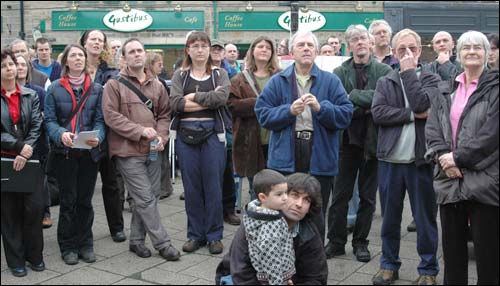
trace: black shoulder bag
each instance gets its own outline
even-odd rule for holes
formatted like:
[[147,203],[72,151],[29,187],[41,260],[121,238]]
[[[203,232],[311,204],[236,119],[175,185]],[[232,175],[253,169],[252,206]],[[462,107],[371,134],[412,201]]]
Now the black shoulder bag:
[[[51,148],[48,153],[46,162],[45,167],[45,173],[50,177],[55,177],[57,168],[56,166],[55,159],[56,152],[55,152],[54,148]],[[73,118],[78,112],[78,111],[81,107],[82,103],[83,104],[93,88],[93,84],[92,86],[90,86],[86,94],[82,95],[82,96],[76,107],[71,113],[69,117],[65,120],[61,126],[64,128]]]
[[154,108],[152,100],[147,98],[144,94],[131,83],[127,80],[120,76],[117,76],[115,79],[126,86],[138,96],[140,100],[144,103],[153,114],[155,114],[154,112]]

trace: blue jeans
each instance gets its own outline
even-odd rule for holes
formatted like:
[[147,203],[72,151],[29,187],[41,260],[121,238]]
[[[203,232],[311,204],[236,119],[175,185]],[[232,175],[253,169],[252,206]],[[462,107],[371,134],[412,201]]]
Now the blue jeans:
[[[222,194],[223,174],[226,161],[226,153],[224,143],[219,141],[217,134],[212,134],[204,143],[197,145],[190,145],[185,143],[178,137],[176,141],[176,152],[178,156],[182,175],[185,197],[185,207],[188,219],[188,228],[187,238],[194,240],[218,241],[222,239],[223,231],[223,217]],[[187,125],[202,126],[206,128],[214,128],[214,121],[202,121],[200,122],[181,122],[181,125]]]
[[435,193],[433,187],[432,169],[429,165],[425,165],[418,167],[413,163],[409,164],[397,164],[379,161],[378,175],[381,200],[385,202],[384,207],[385,207],[381,232],[382,242],[382,255],[380,259],[381,268],[395,271],[400,269],[401,261],[399,257],[402,213],[404,204],[405,191],[407,190],[409,197],[418,231],[417,232],[417,251],[421,259],[418,269],[419,275],[437,275],[439,271],[439,267],[436,255],[438,244],[438,235],[436,219],[436,206]]

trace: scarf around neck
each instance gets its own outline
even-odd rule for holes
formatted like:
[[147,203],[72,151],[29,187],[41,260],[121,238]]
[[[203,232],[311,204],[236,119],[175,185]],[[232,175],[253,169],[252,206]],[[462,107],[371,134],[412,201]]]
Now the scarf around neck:
[[72,87],[81,87],[84,82],[85,78],[85,73],[83,72],[79,75],[81,76],[73,76],[70,74],[68,74],[69,83],[70,83]]

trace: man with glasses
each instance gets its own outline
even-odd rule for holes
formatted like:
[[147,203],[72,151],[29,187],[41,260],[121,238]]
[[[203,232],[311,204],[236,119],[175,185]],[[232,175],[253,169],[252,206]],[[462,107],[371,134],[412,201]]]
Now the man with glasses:
[[380,269],[371,282],[375,285],[388,285],[398,278],[398,271],[401,265],[399,255],[401,231],[401,222],[404,203],[405,191],[408,192],[411,208],[418,229],[417,236],[417,251],[421,259],[418,269],[419,275],[416,285],[436,285],[436,275],[440,272],[436,254],[438,245],[438,236],[436,218],[436,204],[431,166],[424,161],[424,154],[426,150],[425,135],[424,131],[430,105],[430,98],[439,96],[438,84],[441,79],[434,73],[423,71],[418,66],[418,61],[422,51],[420,35],[409,29],[404,29],[394,36],[393,43],[393,50],[400,63],[400,70],[392,72],[378,82],[372,104],[372,111],[374,123],[379,126],[378,134],[377,157],[379,161],[378,174],[380,197],[384,214],[381,232],[382,244],[382,254],[380,260]]
[[360,203],[354,228],[352,243],[355,256],[358,261],[367,262],[372,258],[368,248],[368,235],[370,231],[376,201],[377,179],[377,170],[376,147],[377,143],[376,132],[371,113],[371,106],[376,85],[378,79],[388,74],[392,71],[390,67],[375,60],[370,51],[371,44],[367,29],[362,25],[351,25],[346,30],[345,37],[349,49],[354,56],[333,71],[339,77],[354,107],[353,118],[349,127],[341,137],[340,165],[333,192],[333,198],[328,217],[328,235],[329,242],[325,249],[327,258],[345,254],[345,245],[347,241],[347,225],[348,203],[353,195],[354,185],[359,172],[358,182]]
[[374,52],[374,56],[377,61],[384,63],[390,66],[393,70],[399,68],[399,63],[397,59],[393,54],[390,46],[390,42],[392,34],[392,29],[388,23],[384,20],[374,20],[370,25],[369,29],[369,33],[374,36],[375,41]]
[[460,64],[456,59],[456,55],[453,55],[453,50],[455,46],[452,36],[448,32],[444,31],[440,31],[433,36],[432,43],[434,51],[438,54],[437,58],[432,62],[423,66],[423,70],[432,72],[439,75],[442,80],[448,80],[459,73],[463,70]]

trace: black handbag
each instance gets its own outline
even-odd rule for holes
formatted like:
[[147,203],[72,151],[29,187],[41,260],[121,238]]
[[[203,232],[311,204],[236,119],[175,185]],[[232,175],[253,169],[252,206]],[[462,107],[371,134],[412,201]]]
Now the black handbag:
[[214,133],[214,129],[207,129],[203,127],[193,126],[181,126],[179,130],[178,131],[180,139],[185,143],[191,145],[198,145],[203,143]]

